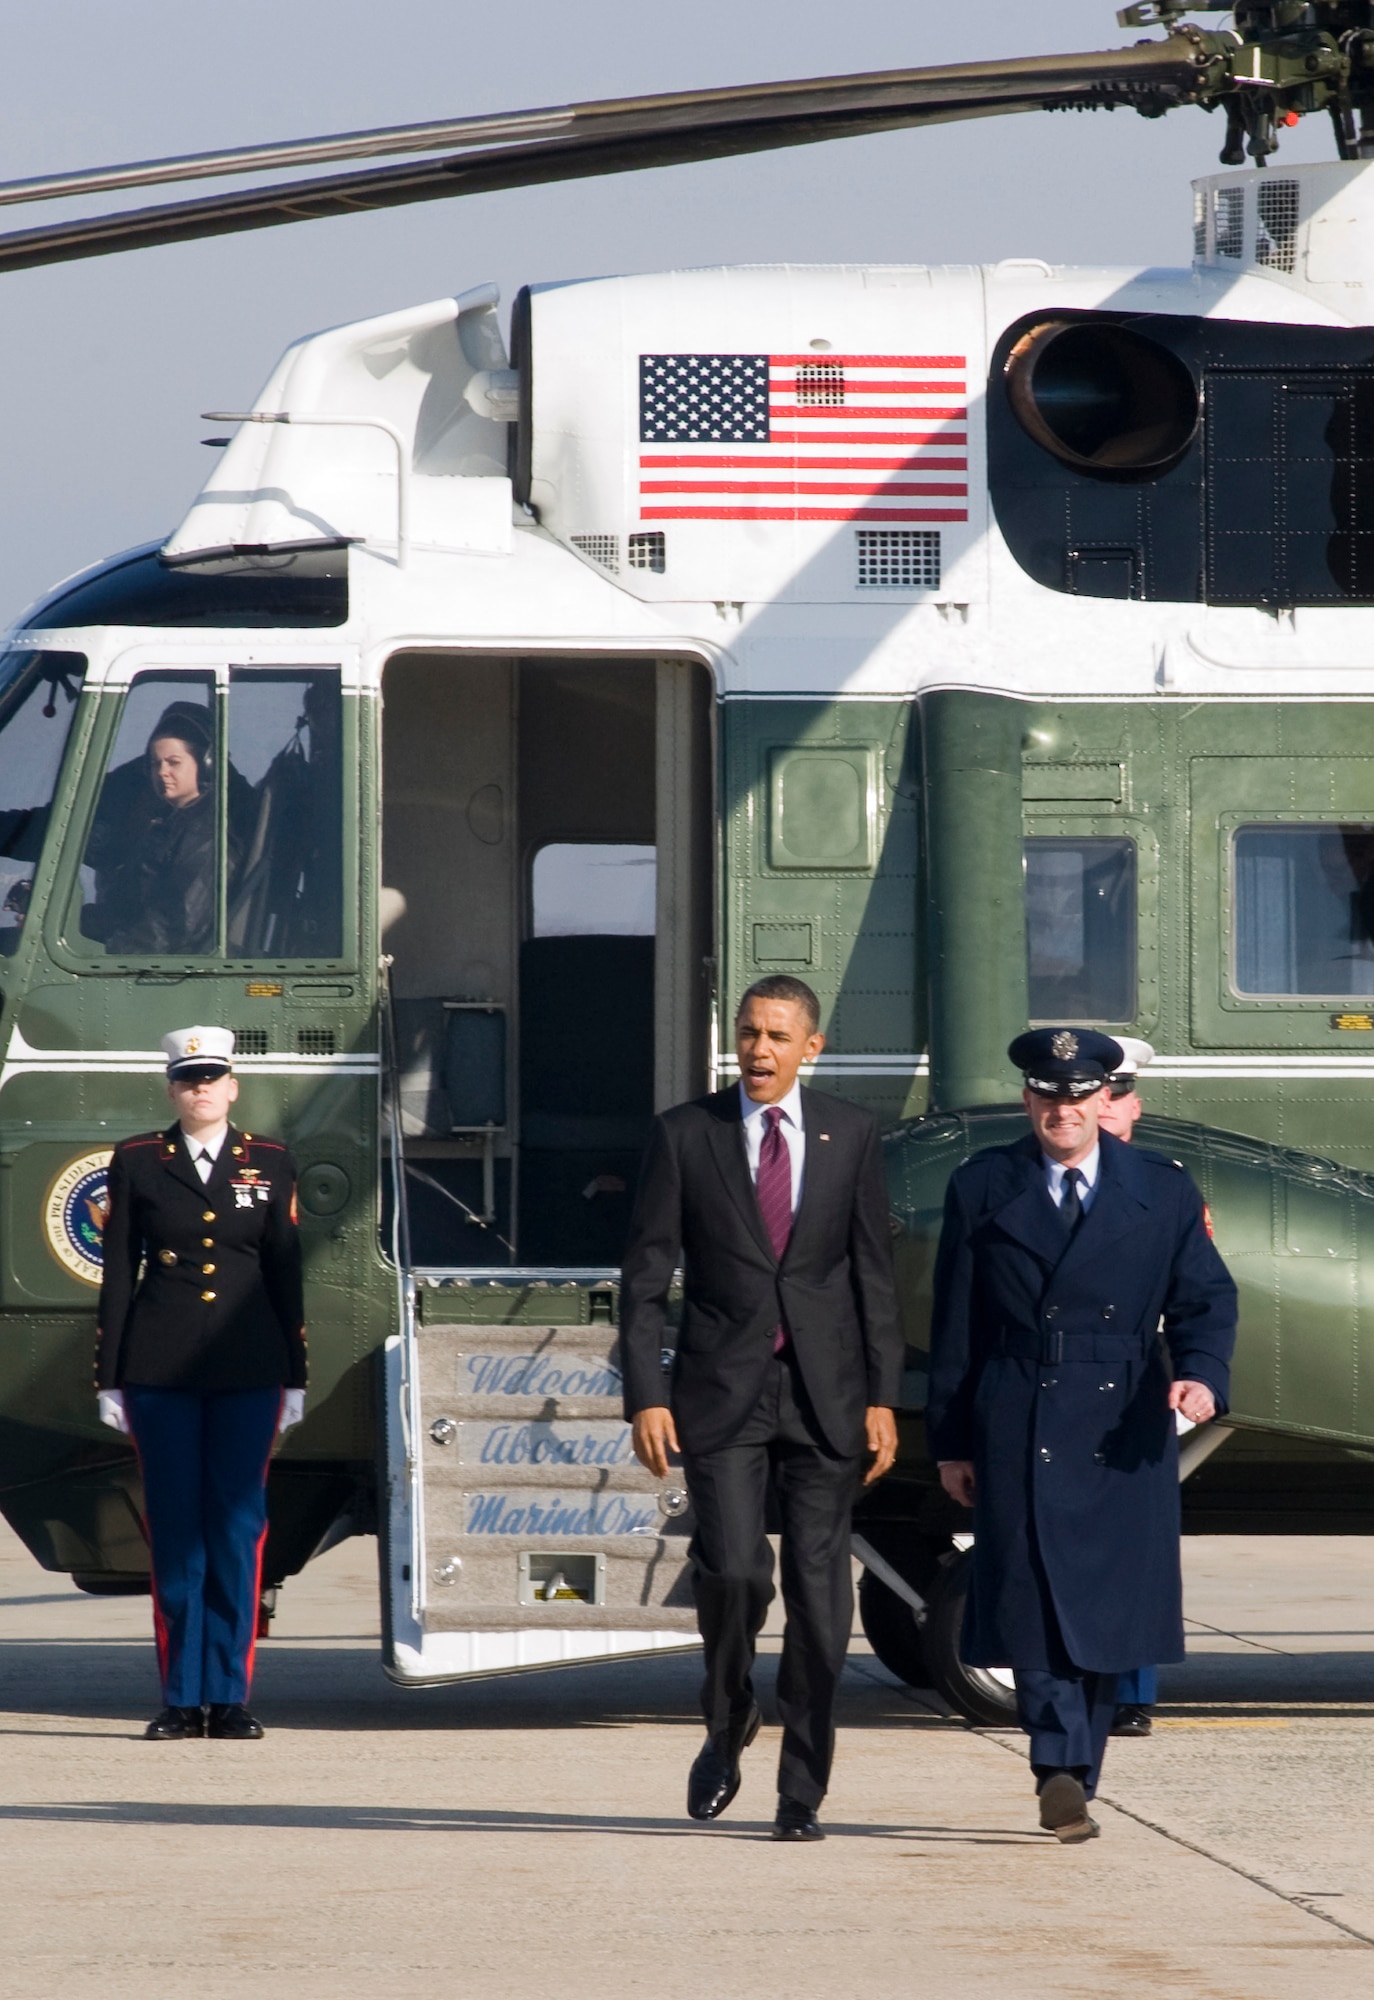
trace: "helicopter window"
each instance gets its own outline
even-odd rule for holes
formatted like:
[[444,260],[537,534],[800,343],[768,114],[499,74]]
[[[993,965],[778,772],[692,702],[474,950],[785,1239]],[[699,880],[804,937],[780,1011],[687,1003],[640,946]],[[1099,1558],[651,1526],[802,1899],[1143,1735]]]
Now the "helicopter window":
[[1036,837],[1025,841],[1026,908],[1030,1019],[1035,1022],[1130,1022],[1136,1013],[1136,844],[1121,837]]
[[1329,996],[1335,998],[1374,996],[1374,824],[1321,824],[1242,827],[1234,835],[1235,987],[1242,995],[1272,997]]
[[42,605],[27,622],[27,629],[38,630],[102,625],[197,628],[300,629],[341,626],[348,618],[347,548],[329,547],[222,556],[186,564],[168,565],[154,549],[113,563]]
[[342,703],[339,672],[332,669],[231,670],[229,695],[230,859],[226,951],[234,958],[337,958],[343,950]]
[[13,650],[0,657],[0,955],[13,955],[21,936],[59,772],[86,669],[86,657],[76,652]]
[[87,949],[119,957],[183,957],[209,954],[216,945],[216,778],[218,767],[213,674],[153,672],[136,677],[125,702],[80,868],[77,930]]
[[654,936],[656,925],[656,851],[653,846],[591,843],[555,843],[542,847],[535,856],[532,871],[532,935],[537,938],[560,936]]

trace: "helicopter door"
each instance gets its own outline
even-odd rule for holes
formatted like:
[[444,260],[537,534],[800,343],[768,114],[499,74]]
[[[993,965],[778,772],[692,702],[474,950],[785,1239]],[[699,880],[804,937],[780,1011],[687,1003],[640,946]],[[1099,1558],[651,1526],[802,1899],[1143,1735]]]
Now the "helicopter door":
[[711,857],[710,682],[706,670],[688,662],[570,658],[513,660],[406,653],[389,662],[383,680],[383,948],[392,956],[412,1262],[428,1271],[498,1266],[608,1270],[620,1261],[640,1154],[655,1110],[707,1087]]

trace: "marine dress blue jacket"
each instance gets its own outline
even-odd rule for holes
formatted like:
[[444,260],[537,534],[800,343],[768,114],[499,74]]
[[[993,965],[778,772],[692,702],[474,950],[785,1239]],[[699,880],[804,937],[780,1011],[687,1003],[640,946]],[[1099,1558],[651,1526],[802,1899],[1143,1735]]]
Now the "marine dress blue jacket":
[[1236,1288],[1209,1236],[1201,1194],[1180,1164],[1104,1134],[1094,1200],[1073,1236],[1049,1195],[1041,1150],[1034,1137],[976,1154],[950,1177],[935,1272],[928,1430],[934,1458],[972,1460],[976,1468],[975,1553],[962,1647],[969,1664],[1114,1671],[1183,1658],[1177,1433],[1166,1399],[1172,1377],[1203,1381],[1225,1411],[1236,1320]]

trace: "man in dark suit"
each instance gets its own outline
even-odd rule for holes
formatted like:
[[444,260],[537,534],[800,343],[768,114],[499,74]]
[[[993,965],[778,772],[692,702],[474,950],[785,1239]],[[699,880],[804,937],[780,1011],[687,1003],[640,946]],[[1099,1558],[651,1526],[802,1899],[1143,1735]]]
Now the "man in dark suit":
[[280,1142],[237,1130],[227,1117],[239,1090],[231,1069],[234,1034],[216,1027],[195,1027],[166,1035],[168,1088],[178,1119],[169,1129],[126,1139],[114,1149],[109,1174],[96,1366],[99,1417],[134,1440],[142,1472],[163,1708],[145,1732],[152,1741],[210,1736],[254,1741],[264,1730],[248,1709],[266,1527],[266,1478],[274,1437],[304,1416],[306,1368],[302,1270],[292,1157]]
[[1039,1793],[1041,1825],[1067,1843],[1092,1838],[1099,1830],[1089,1814],[1123,1671],[1183,1658],[1176,1411],[1202,1423],[1226,1408],[1236,1316],[1236,1289],[1211,1241],[1201,1194],[1180,1164],[1098,1130],[1099,1092],[1123,1061],[1118,1043],[1089,1029],[1046,1029],[1018,1037],[1008,1054],[1025,1075],[1024,1101],[1034,1129],[1022,1142],[977,1153],[951,1176],[935,1273],[928,1431],[944,1488],[975,1514],[974,1563],[961,1651],[971,1665],[1011,1664]]
[[[760,1727],[751,1679],[755,1642],[774,1592],[764,1509],[771,1480],[782,1522],[781,1576],[787,1620],[777,1685],[783,1729],[775,1839],[815,1840],[833,1753],[833,1703],[853,1623],[849,1516],[867,1450],[870,1482],[889,1470],[896,1452],[895,1406],[904,1352],[893,1283],[887,1201],[877,1126],[869,1112],[798,1084],[799,1070],[823,1049],[816,995],[800,980],[777,975],[758,982],[743,996],[735,1024],[740,1083],[658,1118],[645,1158],[623,1269],[621,1342],[626,1406],[638,1458],[661,1478],[679,1450],[694,1511],[693,1584],[706,1658],[703,1706],[708,1738],[689,1776],[688,1812],[702,1821],[718,1817],[738,1791],[740,1756]],[[661,1363],[668,1289],[679,1261],[685,1270],[685,1301],[670,1385]]]

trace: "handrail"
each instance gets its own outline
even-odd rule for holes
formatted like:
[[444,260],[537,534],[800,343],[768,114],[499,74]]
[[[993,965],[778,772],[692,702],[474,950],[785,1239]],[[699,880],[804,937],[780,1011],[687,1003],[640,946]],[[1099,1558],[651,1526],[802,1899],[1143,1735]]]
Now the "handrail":
[[411,1243],[400,1102],[401,1073],[392,992],[392,956],[381,955],[379,989],[389,1149],[392,1178],[392,1251],[397,1277],[401,1346],[401,1389],[400,1406],[411,1531],[410,1572],[412,1609],[418,1623],[423,1616],[423,1528],[415,1496],[418,1486],[418,1432],[414,1402],[418,1373],[416,1346],[417,1292],[411,1261]]

